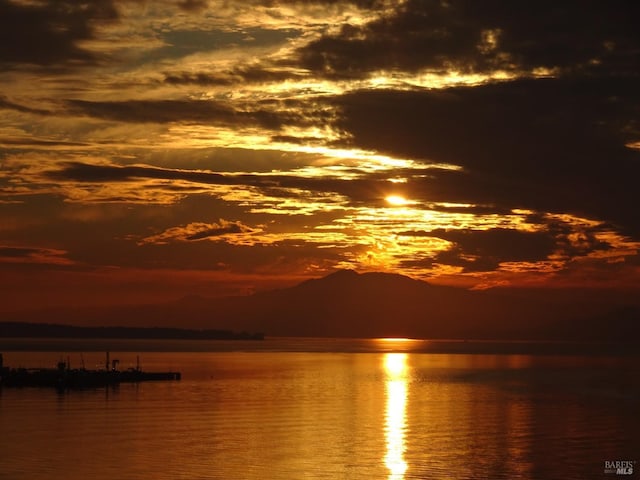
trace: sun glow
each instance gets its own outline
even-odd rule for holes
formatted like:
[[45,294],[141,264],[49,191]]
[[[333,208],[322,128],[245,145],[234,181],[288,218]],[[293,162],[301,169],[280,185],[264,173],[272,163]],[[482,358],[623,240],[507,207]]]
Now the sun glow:
[[391,205],[396,206],[404,206],[410,203],[409,202],[408,200],[402,196],[398,195],[390,195],[386,197],[385,196],[385,201]]
[[408,395],[408,380],[407,354],[401,353],[387,353],[384,357],[384,369],[387,377],[386,384],[387,399],[385,421],[385,433],[387,445],[387,451],[384,460],[389,472],[389,480],[399,480],[403,479],[408,466],[404,458],[405,446],[406,414],[406,407]]

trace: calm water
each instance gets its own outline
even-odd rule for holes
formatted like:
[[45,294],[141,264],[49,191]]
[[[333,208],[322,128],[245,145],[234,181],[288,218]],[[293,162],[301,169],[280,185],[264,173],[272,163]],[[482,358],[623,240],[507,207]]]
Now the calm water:
[[34,388],[0,390],[0,480],[158,479],[476,479],[617,478],[604,473],[604,460],[640,460],[640,364],[638,357],[464,353],[430,353],[425,342],[342,341],[281,339],[262,342],[8,341],[0,342],[7,366],[51,366],[64,354],[78,367],[83,360],[88,369],[103,364],[104,354],[96,350],[111,348],[111,358],[120,358],[122,367],[134,366],[138,351],[145,370],[181,370],[183,381],[150,383],[62,393]]

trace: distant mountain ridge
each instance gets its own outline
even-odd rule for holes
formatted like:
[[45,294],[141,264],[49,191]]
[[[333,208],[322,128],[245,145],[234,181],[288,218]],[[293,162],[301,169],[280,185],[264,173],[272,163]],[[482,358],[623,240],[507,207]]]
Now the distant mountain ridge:
[[[349,270],[341,270],[321,278],[308,280],[292,287],[257,293],[249,296],[212,299],[201,297],[186,297],[176,301],[153,305],[117,306],[104,309],[47,309],[21,318],[17,316],[11,320],[63,323],[67,324],[141,327],[145,326],[259,332],[274,336],[374,337],[402,337],[456,339],[576,340],[637,341],[640,322],[639,304],[612,303],[608,297],[599,298],[600,293],[576,289],[563,291],[512,289],[472,291],[454,287],[437,285],[391,273],[359,273]],[[628,301],[625,297],[615,302]]]

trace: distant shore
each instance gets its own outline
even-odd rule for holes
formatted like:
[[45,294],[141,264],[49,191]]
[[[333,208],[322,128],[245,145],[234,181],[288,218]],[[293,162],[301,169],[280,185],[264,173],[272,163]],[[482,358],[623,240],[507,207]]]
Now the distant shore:
[[85,338],[108,339],[158,339],[203,340],[264,340],[264,333],[235,332],[228,330],[206,329],[190,329],[159,327],[88,327],[59,324],[15,322],[0,322],[0,338],[67,338],[74,339]]

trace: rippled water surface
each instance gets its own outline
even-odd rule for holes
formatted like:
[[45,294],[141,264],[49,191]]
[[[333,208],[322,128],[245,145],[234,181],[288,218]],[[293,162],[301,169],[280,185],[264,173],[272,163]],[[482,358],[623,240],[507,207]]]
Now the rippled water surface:
[[[434,353],[381,343],[364,348],[361,342],[308,341],[294,348],[290,341],[254,344],[211,344],[206,348],[179,343],[180,352],[171,352],[171,341],[155,352],[136,344],[145,370],[180,370],[184,376],[180,382],[152,382],[101,389],[63,392],[34,388],[0,389],[0,480],[65,479],[342,479],[613,478],[603,474],[604,460],[640,460],[640,424],[637,380],[640,376],[639,357]],[[82,360],[88,369],[103,364],[103,352],[79,352],[82,341],[67,345],[67,351],[5,351],[4,362],[11,366],[50,366],[63,354],[77,367]],[[119,358],[124,368],[135,365],[137,353],[125,342],[115,346],[110,358]]]

